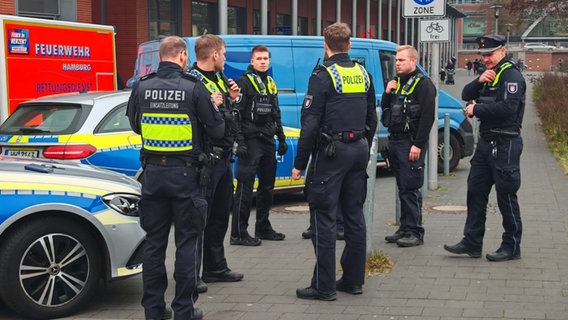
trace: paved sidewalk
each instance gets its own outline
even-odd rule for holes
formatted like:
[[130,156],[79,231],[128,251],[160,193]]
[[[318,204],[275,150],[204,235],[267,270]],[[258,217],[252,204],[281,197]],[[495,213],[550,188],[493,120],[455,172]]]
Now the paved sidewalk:
[[[300,235],[308,223],[307,211],[296,212],[278,206],[270,216],[275,229],[286,234],[286,240],[281,242],[265,241],[258,247],[225,246],[230,268],[246,275],[243,282],[210,284],[208,293],[200,296],[197,305],[205,311],[205,319],[268,319],[541,319],[568,319],[568,180],[547,148],[533,105],[529,102],[526,108],[523,127],[524,149],[522,160],[522,185],[519,196],[524,228],[522,247],[522,259],[499,263],[451,255],[442,248],[443,244],[453,244],[461,239],[466,213],[458,207],[451,211],[436,210],[449,206],[465,206],[466,182],[470,159],[462,159],[456,172],[447,177],[439,176],[439,190],[428,192],[424,202],[425,245],[413,248],[400,248],[384,242],[384,236],[394,232],[395,182],[392,176],[387,175],[376,178],[375,211],[373,229],[373,249],[387,253],[396,265],[390,273],[378,276],[368,277],[362,295],[355,296],[339,292],[337,301],[329,302],[300,300],[295,297],[295,288],[309,285],[314,263],[313,249],[310,241],[301,239]],[[85,311],[67,319],[143,319],[143,311],[139,303],[142,289],[141,276],[110,283]],[[502,230],[500,217],[493,192],[488,215],[483,255],[499,247]],[[441,85],[459,98],[462,86],[474,77],[468,78],[465,71],[459,70],[456,76],[456,86]],[[172,268],[169,268],[170,280],[167,299],[171,302],[173,294]],[[0,311],[0,319],[18,319],[2,307]],[[338,253],[342,250],[343,242],[338,242]]]

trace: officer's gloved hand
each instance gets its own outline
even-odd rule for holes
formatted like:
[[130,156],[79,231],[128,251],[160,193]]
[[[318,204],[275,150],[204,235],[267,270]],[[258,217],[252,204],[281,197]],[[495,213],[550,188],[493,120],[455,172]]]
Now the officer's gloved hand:
[[248,156],[248,149],[246,145],[244,144],[238,144],[236,152],[236,155],[240,158],[247,158]]
[[278,155],[285,155],[288,149],[288,146],[285,140],[279,140],[278,149],[277,151]]

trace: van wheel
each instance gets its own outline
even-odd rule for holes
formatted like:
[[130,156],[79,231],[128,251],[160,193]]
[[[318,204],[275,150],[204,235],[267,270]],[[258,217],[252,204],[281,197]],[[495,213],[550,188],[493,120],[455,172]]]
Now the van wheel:
[[26,222],[9,234],[2,244],[0,254],[0,294],[4,302],[15,311],[29,318],[36,319],[43,319],[64,317],[76,312],[89,302],[97,287],[101,274],[101,254],[97,244],[90,233],[80,225],[63,218],[42,218]]
[[[452,134],[450,134],[449,162],[450,172],[454,171],[458,165],[462,153],[460,144],[457,138]],[[439,140],[438,149],[438,173],[444,173],[444,159],[443,154],[444,142],[443,131],[440,131],[438,135],[438,142]]]

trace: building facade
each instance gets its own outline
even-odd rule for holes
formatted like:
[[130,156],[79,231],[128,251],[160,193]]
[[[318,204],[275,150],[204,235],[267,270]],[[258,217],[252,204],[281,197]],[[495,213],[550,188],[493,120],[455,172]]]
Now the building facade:
[[[114,26],[116,30],[117,70],[122,79],[128,79],[132,74],[136,57],[138,44],[166,35],[197,36],[205,33],[224,34],[320,35],[324,27],[337,21],[348,23],[352,29],[354,37],[364,37],[375,38],[414,45],[421,51],[428,51],[428,46],[419,46],[417,19],[406,19],[401,16],[403,0],[202,0],[123,0],[119,1],[101,0],[0,0],[0,14],[6,14],[110,25]],[[456,40],[442,45],[441,53],[444,59],[457,54]],[[447,15],[457,22],[461,16],[458,11],[448,6]],[[454,39],[458,40],[458,32],[454,29],[451,34]]]

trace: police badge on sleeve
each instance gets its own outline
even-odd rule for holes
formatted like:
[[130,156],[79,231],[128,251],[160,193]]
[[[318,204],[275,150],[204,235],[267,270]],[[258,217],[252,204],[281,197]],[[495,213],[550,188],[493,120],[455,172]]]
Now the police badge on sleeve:
[[304,99],[303,106],[304,109],[309,109],[311,107],[313,100],[313,96],[311,95],[306,95]]
[[508,93],[514,94],[517,93],[518,89],[518,83],[514,82],[515,83],[508,83],[507,85],[507,89]]

